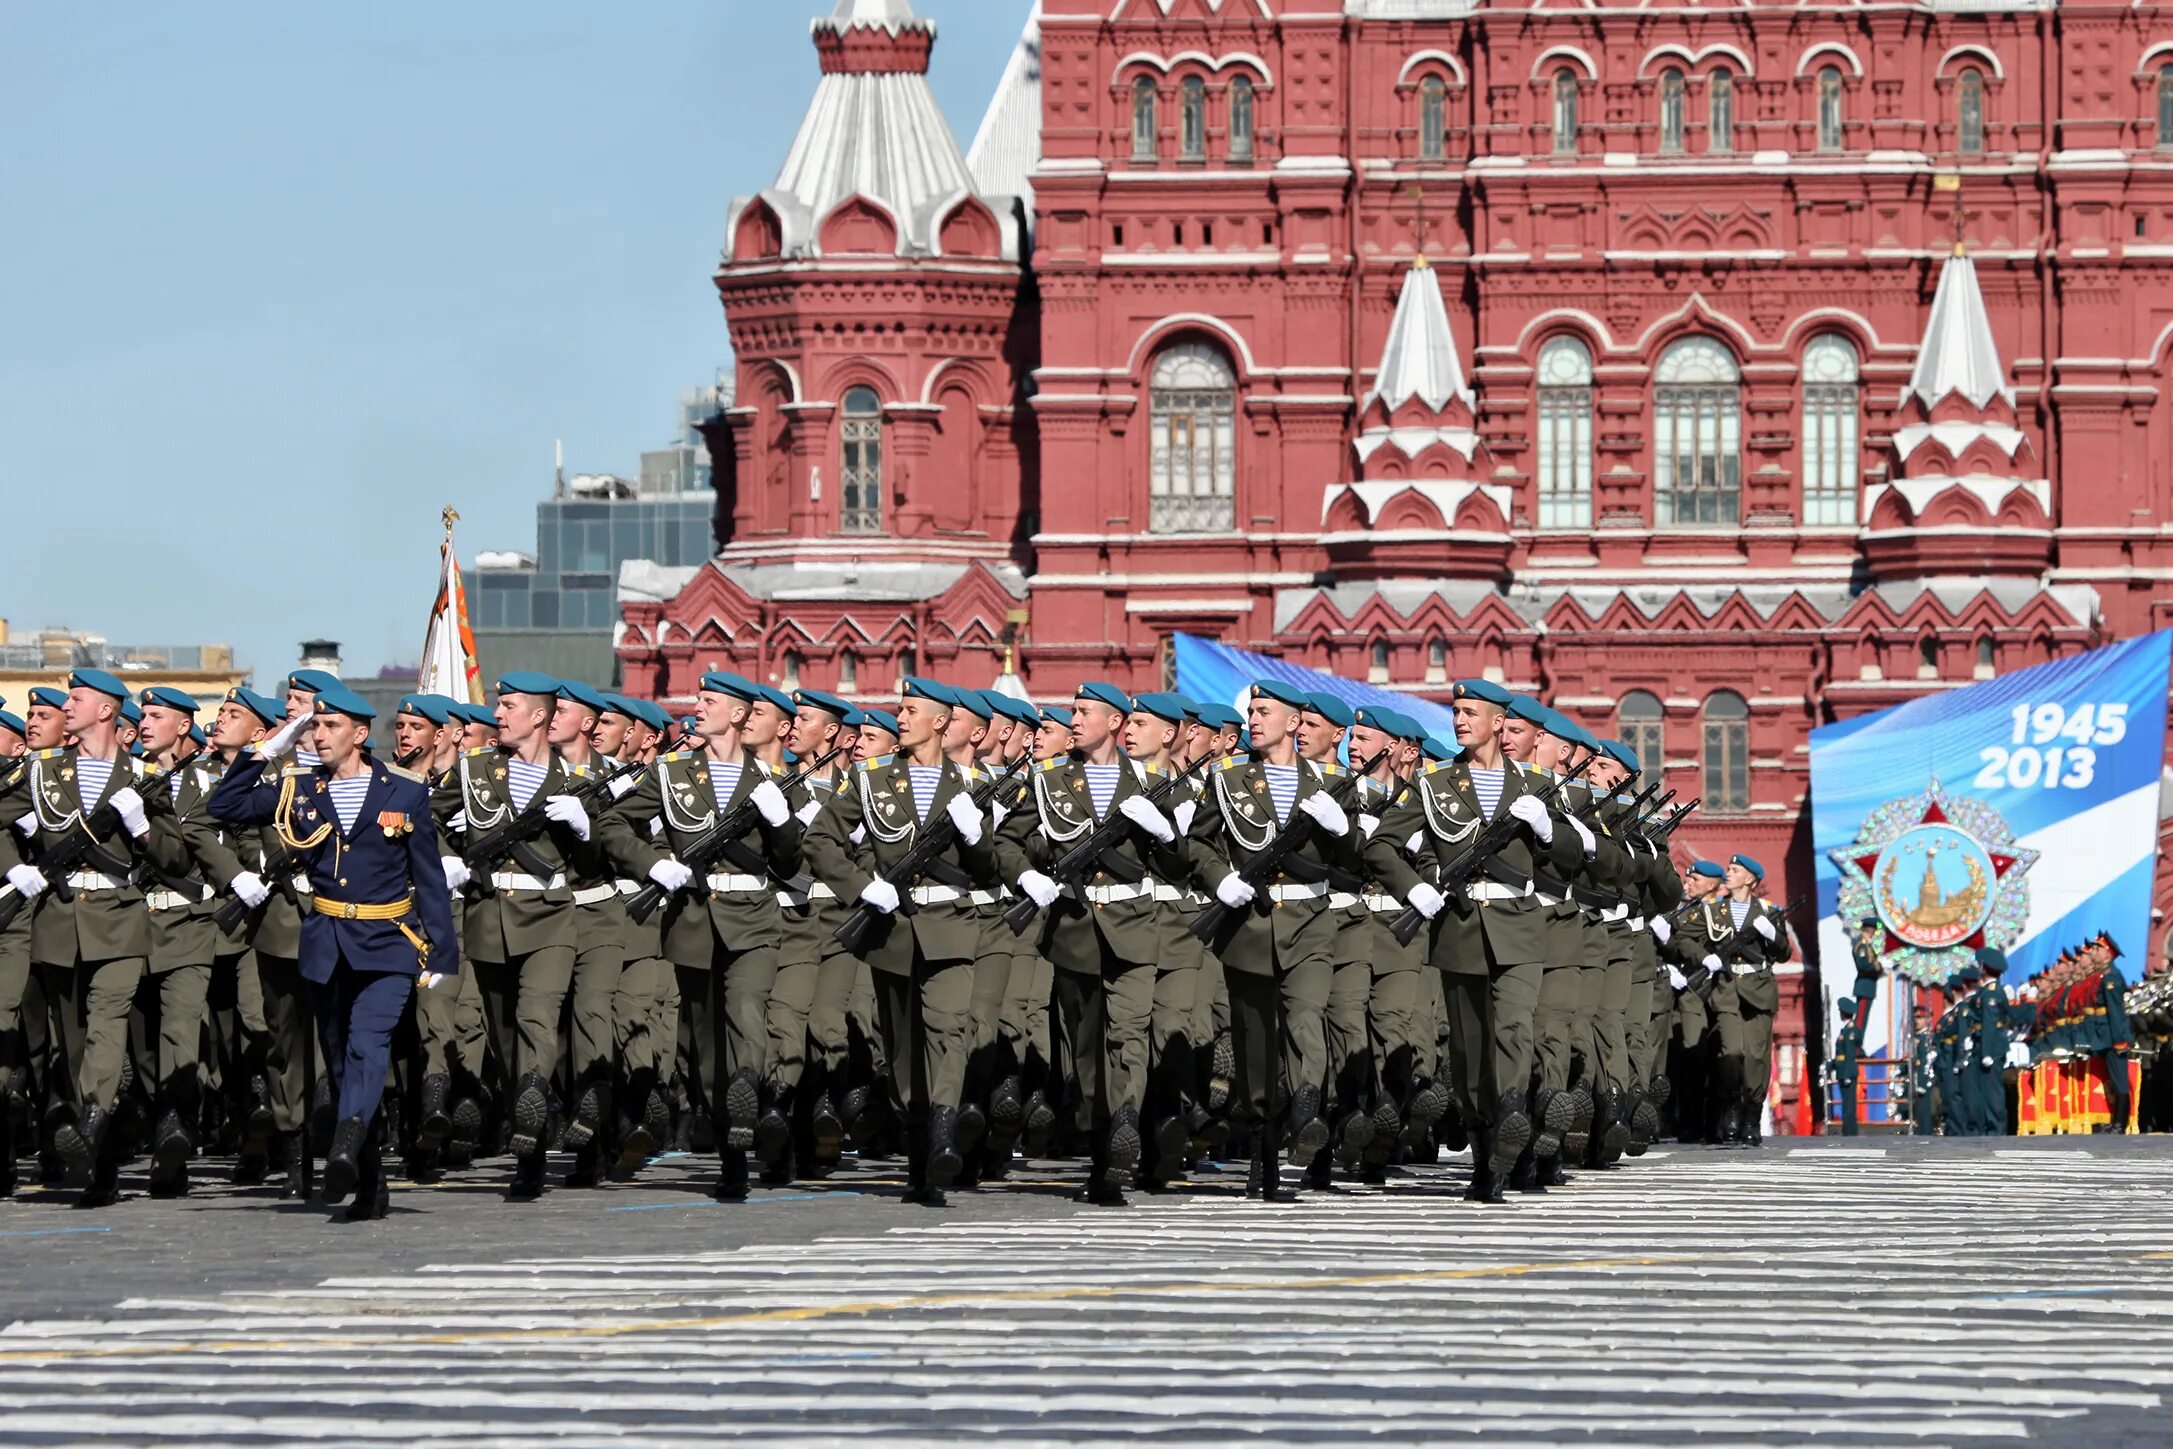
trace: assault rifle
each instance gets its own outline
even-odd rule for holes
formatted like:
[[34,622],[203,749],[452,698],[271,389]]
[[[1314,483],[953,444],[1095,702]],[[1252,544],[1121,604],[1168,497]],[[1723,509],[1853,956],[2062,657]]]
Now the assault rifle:
[[[913,844],[891,869],[876,876],[899,891],[899,914],[913,913],[909,893],[912,883],[952,847],[959,832],[947,813],[920,826]],[[833,934],[838,941],[855,954],[861,954],[883,913],[862,902]],[[976,808],[985,813],[990,803],[1021,768],[1029,763],[1030,757],[1022,754],[968,796]]]
[[[1700,962],[1693,963],[1691,972],[1686,973],[1686,988],[1696,992],[1703,1001],[1709,1004],[1719,976]],[[1785,933],[1787,919],[1800,902],[1801,897],[1792,898],[1781,910],[1778,931]],[[1731,967],[1738,959],[1748,959],[1732,943],[1726,954],[1719,953],[1724,968]],[[1738,932],[1736,939],[1756,932]]]
[[[1294,803],[1292,816],[1271,842],[1236,874],[1257,894],[1282,872],[1284,864],[1310,841],[1319,828],[1310,815],[1301,813]],[[1335,776],[1325,791],[1339,806],[1348,805],[1355,797],[1359,781],[1371,775],[1391,752],[1384,749],[1347,774]],[[1218,899],[1211,902],[1195,916],[1190,933],[1203,942],[1211,942],[1236,911]]]
[[[481,894],[489,894],[489,876],[510,862],[519,863],[537,876],[551,873],[527,847],[542,835],[550,823],[546,810],[549,798],[540,791],[528,806],[500,825],[472,836],[461,853],[471,872],[471,882]],[[573,796],[592,817],[610,796],[611,784],[648,766],[629,760],[602,772],[569,780],[557,794]]]
[[1657,841],[1666,838],[1685,818],[1702,804],[1702,797],[1698,797],[1678,807],[1663,821],[1656,825],[1648,825],[1640,828],[1649,840]]
[[[291,904],[300,905],[294,876],[304,868],[301,859],[284,845],[275,851],[267,853],[258,874],[260,879]],[[238,897],[228,897],[214,914],[214,923],[222,934],[232,934],[253,910]]]
[[[1094,870],[1104,852],[1119,845],[1131,827],[1131,821],[1113,806],[1109,814],[1061,857],[1046,873],[1061,886],[1079,887]],[[1203,759],[1181,773],[1172,773],[1144,794],[1149,803],[1159,808],[1186,782],[1192,779],[1210,761]],[[1030,897],[1020,897],[1004,915],[1004,920],[1014,934],[1023,934],[1041,910]]]
[[[1507,810],[1508,800],[1498,804],[1496,813],[1461,856],[1444,868],[1436,888],[1446,896],[1464,887],[1478,874],[1486,862],[1507,843],[1518,822]],[[1389,926],[1399,945],[1409,945],[1423,927],[1426,919],[1416,906],[1408,906]],[[1598,756],[1589,756],[1568,774],[1554,777],[1536,794],[1542,806],[1552,803],[1562,789],[1582,776]],[[1513,762],[1504,768],[1517,769]]]
[[[46,847],[34,866],[46,879],[55,896],[63,901],[73,898],[66,877],[87,863],[96,867],[104,853],[98,841],[121,827],[120,814],[109,799]],[[12,923],[29,903],[29,899],[12,891],[0,900],[0,931]],[[167,772],[155,770],[139,779],[127,780],[121,788],[133,788],[148,802],[151,788],[163,785]],[[118,771],[126,767],[117,760],[114,767]]]
[[[759,811],[750,798],[727,812],[680,854],[681,861],[692,871],[695,882],[705,879],[719,859],[728,853],[754,825]],[[626,909],[636,923],[646,923],[671,893],[652,880],[631,898]],[[780,791],[787,792],[830,763],[846,748],[839,744],[812,762],[775,781]]]

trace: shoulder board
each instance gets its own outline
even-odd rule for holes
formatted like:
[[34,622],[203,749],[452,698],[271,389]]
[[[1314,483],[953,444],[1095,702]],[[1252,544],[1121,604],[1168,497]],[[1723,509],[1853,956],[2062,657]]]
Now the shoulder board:
[[1144,773],[1150,776],[1158,777],[1168,773],[1163,767],[1149,763],[1143,766]]
[[595,772],[587,767],[566,764],[561,760],[561,768],[568,777],[579,779],[588,777]]
[[1239,767],[1248,762],[1244,757],[1232,755],[1223,759],[1216,767],[1218,771],[1224,771]]
[[465,756],[469,758],[475,758],[499,753],[499,747],[494,745],[484,745],[465,751]]
[[696,758],[697,752],[690,750],[681,750],[667,753],[659,758],[658,763],[669,762],[681,762]]
[[1329,776],[1348,774],[1348,769],[1336,762],[1331,760],[1323,762],[1322,773]]
[[1771,910],[1775,909],[1773,902],[1769,898],[1759,897],[1757,903],[1766,909]]
[[66,755],[68,749],[64,746],[43,749],[31,752],[29,758],[37,760],[48,760],[61,758]]
[[1448,770],[1452,767],[1454,761],[1436,761],[1428,764],[1421,773],[1425,775],[1430,775]]
[[312,768],[298,765],[288,765],[281,770],[281,777],[290,779],[307,777],[316,773]]
[[1068,757],[1060,755],[1037,763],[1035,769],[1037,773],[1050,773],[1063,767],[1069,763]]
[[419,784],[427,784],[424,776],[397,764],[387,763],[384,768],[393,776]]
[[859,769],[866,771],[871,771],[889,766],[893,761],[893,755],[881,755],[860,762]]

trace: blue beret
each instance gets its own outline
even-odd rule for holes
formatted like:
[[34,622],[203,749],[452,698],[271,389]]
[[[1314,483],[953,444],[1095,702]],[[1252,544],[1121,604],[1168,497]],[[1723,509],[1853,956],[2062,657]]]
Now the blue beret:
[[777,709],[779,713],[788,718],[796,718],[798,707],[792,697],[784,692],[766,684],[757,684],[758,697],[763,702],[768,703]]
[[617,714],[631,721],[642,722],[643,716],[637,703],[621,694],[604,692],[601,696],[603,703],[602,714]]
[[1641,773],[1641,767],[1636,755],[1624,742],[1614,739],[1600,741],[1599,747],[1602,753],[1622,766],[1634,776]]
[[1725,868],[1715,862],[1699,860],[1692,867],[1692,873],[1714,879],[1720,879],[1725,877]]
[[186,692],[170,686],[156,686],[142,691],[137,701],[140,705],[148,707],[154,705],[179,711],[193,717],[200,709],[197,699]]
[[797,708],[808,708],[821,710],[835,716],[842,722],[855,712],[853,706],[840,696],[817,690],[802,689],[792,697]]
[[494,713],[488,706],[471,703],[460,703],[454,706],[452,713],[467,723],[479,725],[495,729],[497,721]]
[[57,708],[65,706],[67,696],[64,690],[48,686],[39,686],[31,689],[28,694],[28,706],[43,706]]
[[1197,722],[1199,718],[1200,703],[1181,693],[1171,691],[1172,696],[1177,700],[1180,707],[1184,712],[1188,720]]
[[1270,679],[1262,679],[1254,682],[1249,691],[1249,699],[1256,700],[1264,698],[1279,702],[1301,711],[1311,706],[1311,696],[1297,686]]
[[600,715],[608,708],[606,700],[601,692],[579,681],[560,679],[556,693],[558,698],[577,703]]
[[693,735],[698,727],[698,716],[690,715],[679,717],[676,724],[681,732],[688,735]]
[[246,709],[266,726],[274,725],[286,715],[284,705],[245,687],[238,686],[228,690],[223,699],[224,703],[234,703]]
[[1322,691],[1308,694],[1305,709],[1318,715],[1331,726],[1347,729],[1355,722],[1355,714],[1349,704],[1334,695]]
[[367,723],[375,719],[375,711],[367,701],[346,686],[335,681],[331,687],[317,690],[315,702],[315,713],[340,713],[360,722]]
[[412,714],[432,724],[441,726],[447,723],[451,717],[447,707],[451,702],[440,696],[424,693],[410,693],[400,698],[395,714]]
[[1506,708],[1511,717],[1521,719],[1543,728],[1547,727],[1548,708],[1535,698],[1525,694],[1512,692],[1508,696]]
[[339,682],[336,676],[327,671],[313,668],[304,668],[292,671],[287,678],[287,688],[291,690],[298,689],[311,693],[317,693],[328,687],[337,686]]
[[207,745],[208,739],[200,724],[192,723],[188,732],[188,738],[199,747]]
[[1043,706],[1040,712],[1044,721],[1068,729],[1072,727],[1074,722],[1073,712],[1067,707],[1056,705]]
[[1548,711],[1549,718],[1543,726],[1547,732],[1562,740],[1590,751],[1599,751],[1603,748],[1600,740],[1586,727],[1551,707]]
[[26,735],[27,727],[24,721],[16,714],[0,709],[0,727],[11,731],[18,735]]
[[899,723],[893,712],[877,709],[868,709],[863,711],[863,726],[871,726],[895,736],[900,733]]
[[1196,716],[1202,724],[1219,732],[1242,729],[1244,721],[1235,709],[1229,706],[1212,702],[1202,702],[1194,708]]
[[87,688],[122,701],[128,700],[132,692],[115,674],[99,669],[79,669],[71,673],[68,680],[69,688]]
[[1452,760],[1462,753],[1460,746],[1450,741],[1445,741],[1434,735],[1428,734],[1422,740],[1422,751],[1427,758],[1440,762],[1444,762]]
[[703,673],[698,682],[698,690],[725,694],[739,699],[750,704],[761,697],[759,689],[752,681],[734,671],[714,670]]
[[1097,702],[1114,709],[1120,713],[1130,713],[1135,704],[1122,690],[1107,682],[1099,681],[1089,681],[1081,683],[1074,692],[1074,700],[1084,699]]
[[800,756],[791,749],[787,748],[782,751],[781,762],[787,766],[797,765],[800,761]]
[[[856,707],[849,707],[838,717],[842,728],[850,730],[856,730],[866,722],[867,716],[863,711]],[[803,702],[803,707],[813,707],[808,705]]]
[[991,689],[989,695],[998,712],[1018,723],[1025,724],[1031,727],[1038,727],[1041,718],[1039,710],[1029,701]]
[[1511,693],[1502,686],[1482,678],[1472,678],[1458,681],[1453,688],[1453,697],[1458,700],[1471,699],[1505,708],[1509,706],[1512,700]]
[[538,671],[516,671],[504,675],[497,682],[497,692],[501,695],[512,693],[554,698],[558,695],[562,682],[554,676]]
[[143,717],[141,707],[132,699],[122,699],[120,706],[119,714],[122,719],[132,724],[140,724]]
[[989,691],[954,685],[953,690],[959,705],[985,722],[994,720],[997,710]]
[[951,687],[929,678],[914,676],[909,676],[902,679],[900,688],[901,698],[923,698],[949,709],[959,709],[961,703],[957,694]]
[[1762,879],[1765,873],[1763,866],[1754,858],[1741,854],[1735,854],[1730,857],[1730,862],[1747,870],[1753,877]]
[[630,700],[628,701],[637,706],[639,711],[638,718],[652,730],[668,736],[674,730],[674,721],[671,713],[655,701]]
[[1138,695],[1134,701],[1135,710],[1144,712],[1171,723],[1182,725],[1188,716],[1181,696],[1168,692],[1153,692]]
[[1396,725],[1406,722],[1398,712],[1388,707],[1372,704],[1362,704],[1353,711],[1353,722],[1357,725],[1377,730],[1394,736],[1400,733]]

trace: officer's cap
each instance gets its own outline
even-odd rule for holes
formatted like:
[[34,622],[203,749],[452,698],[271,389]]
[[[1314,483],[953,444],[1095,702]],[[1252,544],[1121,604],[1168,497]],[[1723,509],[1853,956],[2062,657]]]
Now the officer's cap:
[[1059,705],[1042,706],[1040,713],[1044,721],[1068,729],[1072,728],[1074,721],[1073,711],[1067,707]]
[[5,729],[11,731],[19,736],[27,735],[27,726],[20,716],[8,711],[0,710],[0,729]]
[[2108,931],[2101,930],[2092,940],[2089,944],[2103,944],[2113,958],[2121,957],[2122,952]]
[[1249,692],[1249,699],[1254,701],[1266,699],[1280,703],[1302,712],[1311,705],[1311,696],[1296,685],[1273,679],[1260,679],[1253,684]]
[[1837,1003],[1837,1008],[1840,1015],[1845,1018],[1852,1017],[1857,1007],[1857,1003],[1854,997],[1842,997]]
[[562,681],[542,671],[514,671],[501,676],[497,682],[497,692],[502,696],[508,694],[521,694],[556,699],[562,686]]
[[1105,705],[1123,714],[1131,713],[1135,703],[1120,689],[1113,684],[1101,681],[1089,681],[1080,684],[1074,693],[1074,700],[1089,700]]
[[1954,979],[1957,983],[1966,984],[1973,984],[1983,980],[1984,973],[1980,967],[1973,964],[1964,966],[1955,973]]
[[137,698],[138,704],[143,707],[157,706],[172,709],[193,717],[199,710],[199,704],[193,696],[182,690],[169,686],[156,686],[142,691]]
[[701,675],[697,685],[700,691],[724,694],[750,704],[762,696],[754,682],[735,672],[714,669]]
[[2003,976],[2008,968],[2008,962],[2003,949],[1987,946],[1976,949],[1974,956],[1976,964],[1981,967],[1987,976],[1996,977]]
[[1740,853],[1730,856],[1730,863],[1741,867],[1747,871],[1755,878],[1762,880],[1765,873],[1763,866],[1754,858]]
[[1183,698],[1171,692],[1151,692],[1138,695],[1134,701],[1135,710],[1176,725],[1181,725],[1186,721],[1187,715]]
[[1504,687],[1482,678],[1472,678],[1458,681],[1453,688],[1453,697],[1457,700],[1475,700],[1506,709],[1511,701],[1511,693]]
[[1692,873],[1717,880],[1725,878],[1725,868],[1716,862],[1701,860],[1692,865]]
[[338,677],[327,671],[313,668],[300,668],[291,672],[287,678],[287,688],[314,694],[339,684]]
[[1548,717],[1552,712],[1535,697],[1522,693],[1512,692],[1508,695],[1506,710],[1510,717],[1526,721],[1544,729],[1548,727]]
[[274,725],[285,716],[284,705],[245,687],[237,686],[228,690],[223,698],[223,702],[236,704],[246,709],[266,726]]
[[1423,752],[1426,758],[1439,762],[1446,762],[1455,759],[1461,752],[1461,747],[1452,742],[1443,740],[1436,736],[1429,734],[1424,736],[1421,742]]
[[848,701],[837,695],[818,690],[803,689],[796,692],[792,697],[796,712],[800,708],[821,710],[834,716],[842,722],[855,712],[853,707]]
[[953,692],[960,706],[984,722],[993,721],[998,710],[988,691],[954,685]]
[[59,709],[65,705],[67,696],[64,690],[48,686],[39,686],[31,689],[28,694],[28,707],[43,706]]
[[1304,709],[1318,716],[1332,727],[1347,729],[1355,722],[1355,713],[1347,702],[1327,692],[1315,692],[1307,695]]
[[863,726],[870,726],[894,736],[900,735],[899,721],[892,712],[879,709],[868,709],[863,711]]
[[582,682],[568,679],[561,679],[555,692],[559,699],[574,702],[601,716],[607,709],[607,701],[601,692]]
[[791,695],[766,684],[757,684],[758,698],[776,708],[780,714],[788,718],[795,718],[799,709]]
[[116,675],[103,670],[86,668],[73,671],[68,679],[69,689],[87,688],[124,702],[129,700],[131,691]]
[[1627,770],[1634,777],[1642,772],[1637,756],[1624,742],[1612,738],[1600,741],[1598,747],[1601,753]]
[[363,723],[374,721],[376,711],[366,700],[349,688],[335,681],[331,687],[318,690],[315,699],[315,714],[337,713]]
[[921,698],[948,709],[954,710],[961,707],[961,702],[956,691],[949,686],[929,678],[914,676],[908,676],[901,681],[900,693],[902,699]]
[[141,707],[132,698],[121,700],[119,712],[121,719],[133,725],[140,725],[143,716]]
[[1196,708],[1196,715],[1202,724],[1218,732],[1240,730],[1245,722],[1235,709],[1227,705],[1213,702],[1202,702]]
[[442,726],[452,718],[447,707],[451,702],[440,696],[424,693],[410,693],[402,697],[396,709],[396,714],[411,714],[433,725]]

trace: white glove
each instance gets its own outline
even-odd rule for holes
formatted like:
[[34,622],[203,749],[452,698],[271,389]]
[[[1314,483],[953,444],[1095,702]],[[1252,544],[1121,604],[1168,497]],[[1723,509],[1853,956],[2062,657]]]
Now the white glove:
[[648,879],[668,892],[676,892],[684,889],[693,882],[693,871],[677,859],[665,858],[653,865],[648,872]]
[[256,873],[245,870],[234,877],[230,883],[230,888],[234,896],[250,909],[263,905],[269,897],[269,889]]
[[1655,915],[1649,922],[1651,931],[1655,939],[1659,944],[1664,945],[1668,943],[1672,935],[1672,928],[1668,921],[1665,917]]
[[445,832],[465,832],[467,828],[467,819],[465,809],[463,808],[454,813],[449,819],[445,827]]
[[1232,909],[1241,909],[1251,904],[1256,894],[1254,888],[1233,871],[1217,885],[1215,893],[1219,902]]
[[992,801],[990,808],[991,821],[993,825],[1000,827],[1011,811],[1000,801]]
[[1759,935],[1769,942],[1776,940],[1776,931],[1771,921],[1762,915],[1753,921],[1753,927]]
[[821,811],[823,803],[822,797],[818,796],[813,798],[797,812],[794,817],[803,828],[811,826]]
[[859,902],[885,914],[894,913],[899,903],[899,895],[895,886],[881,877],[871,879],[860,895]]
[[124,826],[133,837],[142,838],[148,831],[148,821],[142,797],[132,786],[123,786],[110,797],[110,802],[118,813]]
[[549,820],[568,826],[580,840],[588,841],[590,833],[590,821],[586,810],[578,800],[569,795],[554,795],[546,800],[544,813]]
[[1358,818],[1358,826],[1363,836],[1368,840],[1372,838],[1378,829],[1380,821],[1378,816],[1361,813]]
[[27,901],[34,898],[48,887],[48,882],[38,870],[26,864],[18,864],[8,868],[5,874],[6,881]]
[[1687,979],[1683,972],[1672,963],[1667,963],[1666,968],[1670,984],[1673,989],[1680,991],[1687,988]]
[[1133,795],[1125,798],[1119,805],[1119,810],[1127,819],[1158,841],[1166,844],[1174,840],[1177,833],[1170,821],[1154,803],[1142,795]]
[[1424,842],[1424,829],[1414,831],[1404,844],[1403,848],[1406,854],[1414,856],[1418,855]]
[[14,823],[15,830],[26,838],[34,837],[37,833],[39,828],[38,819],[34,810],[19,817]]
[[947,802],[946,813],[956,828],[962,841],[969,846],[977,845],[982,838],[983,823],[979,809],[967,794],[955,794]]
[[1596,856],[1596,840],[1588,828],[1575,815],[1564,815],[1566,821],[1580,840],[1585,858],[1589,860]]
[[448,890],[457,892],[470,882],[472,875],[465,861],[458,857],[446,856],[441,858]]
[[418,985],[421,990],[430,990],[435,988],[445,979],[443,973],[424,972],[419,976]]
[[1720,958],[1715,953],[1708,953],[1701,958],[1701,965],[1710,972],[1716,975],[1720,974],[1724,969]]
[[1551,844],[1553,836],[1552,821],[1545,807],[1535,795],[1520,795],[1511,802],[1509,809],[1511,816],[1527,825],[1542,845]]
[[1446,903],[1446,898],[1436,887],[1424,881],[1420,881],[1413,886],[1407,896],[1408,903],[1426,919],[1431,920],[1436,917]]
[[665,832],[665,823],[661,817],[656,817],[651,820],[649,832],[652,838],[662,838]]
[[1018,878],[1017,885],[1021,892],[1032,900],[1038,908],[1047,909],[1059,898],[1060,891],[1056,882],[1044,873],[1029,869]]
[[1171,813],[1176,830],[1179,835],[1189,836],[1197,809],[1197,800],[1185,800],[1176,805]]
[[791,816],[789,804],[782,792],[773,780],[764,778],[750,793],[748,799],[756,808],[767,825],[774,829],[782,826]]
[[614,800],[620,799],[635,789],[639,782],[639,777],[633,773],[616,777],[608,783],[607,789]]
[[1322,830],[1331,836],[1340,837],[1348,833],[1350,826],[1347,814],[1333,798],[1323,793],[1318,793],[1307,796],[1299,802],[1299,808],[1316,822]]
[[311,712],[304,711],[296,713],[272,735],[257,746],[260,756],[271,757],[286,753],[292,748],[302,731],[314,721]]
[[1980,1065],[1985,1068],[1990,1068],[1996,1065],[1992,1057],[1987,1056],[1980,1058]]

